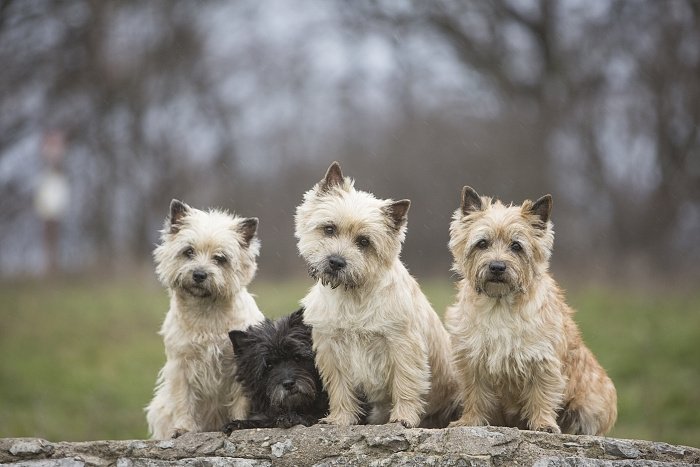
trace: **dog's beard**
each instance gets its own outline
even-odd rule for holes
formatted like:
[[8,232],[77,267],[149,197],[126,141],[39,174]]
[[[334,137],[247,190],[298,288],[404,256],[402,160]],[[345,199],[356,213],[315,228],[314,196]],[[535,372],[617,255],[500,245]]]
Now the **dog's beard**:
[[286,389],[280,384],[273,386],[271,391],[268,391],[268,395],[271,409],[276,412],[291,411],[300,411],[312,405],[316,397],[317,388],[313,378],[309,375],[298,375],[296,379],[296,384],[294,388],[290,390]]
[[184,290],[189,294],[195,297],[200,298],[206,298],[211,296],[212,292],[207,288],[200,285],[193,284],[189,285],[183,286],[183,290]]
[[325,267],[318,267],[314,265],[309,265],[308,270],[309,275],[316,281],[320,281],[323,286],[329,286],[333,289],[335,289],[342,285],[346,290],[357,289],[361,284],[359,280],[345,270],[333,271]]
[[512,294],[525,292],[522,284],[512,272],[507,272],[501,275],[493,275],[487,268],[483,268],[477,275],[474,282],[477,294],[483,294],[491,298],[502,298]]
[[209,298],[221,295],[225,292],[218,288],[213,278],[208,278],[202,282],[195,282],[191,277],[191,272],[187,271],[178,275],[172,288],[183,290],[182,291],[189,295],[196,298]]

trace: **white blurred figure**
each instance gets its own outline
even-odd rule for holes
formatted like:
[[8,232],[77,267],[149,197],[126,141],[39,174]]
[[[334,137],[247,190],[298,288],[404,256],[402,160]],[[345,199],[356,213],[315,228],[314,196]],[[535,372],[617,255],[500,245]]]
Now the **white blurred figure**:
[[66,212],[69,201],[69,189],[67,180],[62,172],[61,163],[65,150],[65,143],[64,134],[58,130],[51,130],[44,135],[41,149],[46,165],[39,182],[35,198],[35,208],[37,213],[44,225],[44,246],[47,257],[46,266],[46,272],[53,275],[58,269],[58,254],[60,221]]

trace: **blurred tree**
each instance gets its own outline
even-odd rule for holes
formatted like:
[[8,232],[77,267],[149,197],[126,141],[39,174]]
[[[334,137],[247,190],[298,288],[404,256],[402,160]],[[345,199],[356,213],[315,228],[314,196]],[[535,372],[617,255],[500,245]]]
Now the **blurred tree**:
[[[675,0],[667,2],[598,2],[594,5],[550,0],[493,0],[486,2],[405,2],[377,1],[355,2],[346,10],[345,19],[349,27],[362,29],[368,18],[387,35],[400,35],[402,43],[410,44],[401,53],[414,56],[408,37],[419,35],[450,49],[467,74],[475,73],[482,87],[497,96],[499,107],[495,119],[502,125],[503,139],[517,139],[516,145],[502,148],[513,152],[494,151],[500,161],[512,161],[512,168],[499,163],[497,175],[482,164],[473,166],[474,155],[464,151],[464,163],[487,174],[485,180],[478,172],[470,175],[470,179],[482,179],[487,187],[500,185],[492,179],[506,179],[511,186],[497,193],[506,199],[520,199],[526,186],[562,192],[564,209],[586,213],[577,223],[575,213],[567,214],[557,207],[557,219],[573,220],[576,228],[586,230],[583,235],[570,231],[564,222],[564,234],[596,248],[611,259],[606,264],[616,277],[627,266],[627,258],[643,259],[647,267],[670,266],[666,259],[678,257],[663,253],[679,249],[678,231],[681,224],[697,233],[700,204],[700,141],[699,137],[700,43],[699,1]],[[571,147],[557,142],[574,139],[572,154],[560,154]],[[649,147],[631,152],[628,145],[636,142]],[[527,129],[522,133],[512,132],[513,124]],[[564,173],[571,167],[581,171],[575,175]],[[561,158],[580,160],[561,164]],[[610,106],[613,100],[625,111]],[[495,156],[488,164],[497,164]]]
[[[211,71],[202,60],[205,45],[196,19],[199,6],[191,2],[106,2],[85,0],[69,2],[3,2],[0,16],[0,55],[7,71],[1,79],[2,105],[6,110],[31,93],[40,102],[27,112],[2,112],[0,149],[8,150],[12,144],[40,127],[55,126],[66,131],[70,145],[68,160],[73,186],[81,200],[78,208],[87,215],[77,216],[93,243],[84,247],[96,249],[104,258],[112,258],[126,250],[140,260],[148,256],[152,246],[153,212],[164,212],[170,197],[185,194],[196,181],[196,173],[213,169],[222,184],[224,173],[216,170],[225,165],[235,166],[235,152],[230,127],[235,112],[211,85]],[[196,139],[203,135],[184,131],[193,124],[215,135],[207,138],[209,154],[197,154],[209,161],[208,167],[188,167],[187,156],[199,150]]]
[[[606,87],[587,111],[587,121],[581,124],[589,160],[587,177],[595,188],[605,193],[612,210],[609,237],[618,260],[646,251],[654,265],[667,269],[679,266],[676,251],[690,260],[697,260],[698,251],[692,245],[697,239],[700,202],[700,2],[693,0],[678,0],[663,3],[649,2],[641,9],[620,1],[607,20],[606,26],[614,38],[613,63],[623,69],[609,79]],[[627,160],[642,167],[628,167],[621,174],[610,154],[622,149]],[[695,235],[679,238],[679,231],[693,224]],[[611,142],[611,131],[618,130],[619,143]],[[644,38],[639,37],[639,30],[644,30]]]
[[196,206],[222,206],[261,217],[261,272],[304,272],[293,245],[293,213],[300,196],[336,158],[361,187],[384,197],[407,197],[413,200],[405,257],[413,271],[448,274],[447,227],[463,184],[512,201],[554,192],[559,250],[572,250],[554,259],[573,258],[572,270],[579,274],[586,260],[606,265],[614,275],[639,259],[651,269],[671,263],[697,269],[700,250],[695,239],[700,228],[699,107],[700,29],[697,0],[584,2],[562,0],[418,1],[360,0],[355,2],[293,1],[194,2],[179,0],[155,2],[77,0],[69,2],[0,1],[0,211],[0,243],[13,246],[0,250],[0,269],[31,261],[38,227],[29,207],[41,162],[34,154],[45,129],[58,128],[67,134],[66,169],[73,201],[67,214],[64,260],[73,260],[76,267],[122,265],[147,262],[170,198],[179,197]]

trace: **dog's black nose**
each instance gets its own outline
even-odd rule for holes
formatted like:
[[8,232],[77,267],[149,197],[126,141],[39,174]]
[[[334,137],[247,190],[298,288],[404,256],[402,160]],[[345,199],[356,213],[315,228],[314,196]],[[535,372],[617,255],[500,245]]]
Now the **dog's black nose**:
[[195,282],[200,283],[204,281],[208,276],[208,275],[205,271],[199,270],[195,270],[192,275]]
[[282,382],[282,387],[283,385],[284,389],[289,390],[293,389],[295,386],[296,385],[295,380],[291,379],[287,379]]
[[505,262],[501,261],[493,261],[489,263],[489,271],[492,273],[497,274],[501,274],[506,271],[506,266]]
[[328,262],[330,267],[333,271],[337,271],[342,269],[346,266],[346,262],[345,259],[338,255],[333,255],[329,257],[328,258]]

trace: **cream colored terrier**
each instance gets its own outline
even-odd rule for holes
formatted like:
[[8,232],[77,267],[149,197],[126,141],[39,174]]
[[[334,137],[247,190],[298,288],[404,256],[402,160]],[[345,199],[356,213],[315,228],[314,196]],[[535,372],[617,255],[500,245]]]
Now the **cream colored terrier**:
[[616,393],[613,383],[582,340],[572,316],[574,311],[565,303],[563,293],[548,271],[554,236],[550,219],[552,197],[547,195],[534,202],[527,200],[520,206],[506,206],[487,197],[480,197],[471,187],[463,187],[461,206],[454,214],[450,229],[450,248],[454,258],[454,270],[462,276],[458,289],[457,302],[447,310],[446,323],[452,336],[455,360],[463,388],[463,415],[450,426],[496,424],[559,433],[600,435],[611,429],[617,417]]
[[377,199],[372,194],[355,190],[352,179],[343,177],[339,164],[334,161],[323,180],[306,193],[296,213],[296,234],[300,254],[308,264],[309,274],[318,281],[303,300],[305,322],[311,326],[317,366],[330,399],[330,414],[320,422],[342,425],[357,424],[363,414],[360,406],[366,402],[371,409],[366,419],[370,424],[398,422],[410,427],[419,425],[446,426],[455,410],[457,385],[451,358],[449,336],[421,290],[399,259],[410,202]]
[[230,419],[246,419],[249,402],[234,378],[235,364],[232,347],[227,333],[231,330],[243,330],[264,319],[252,296],[246,290],[256,271],[259,242],[255,235],[258,223],[257,218],[240,218],[218,210],[201,211],[174,199],[161,237],[162,242],[155,250],[156,271],[160,280],[170,291],[170,307],[160,333],[164,338],[167,361],[159,374],[154,397],[146,409],[149,428],[153,438],[161,439],[178,436],[189,431],[219,431]]

